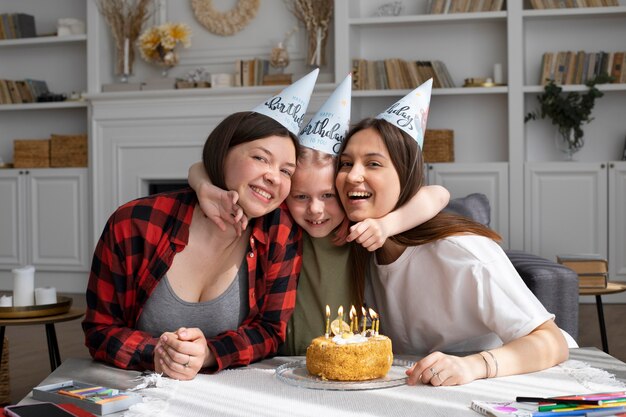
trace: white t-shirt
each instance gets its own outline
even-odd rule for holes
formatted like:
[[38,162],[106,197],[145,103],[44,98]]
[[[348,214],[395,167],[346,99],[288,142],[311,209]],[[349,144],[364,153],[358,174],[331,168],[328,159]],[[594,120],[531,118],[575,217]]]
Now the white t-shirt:
[[391,338],[394,352],[398,354],[425,354],[433,351],[454,352],[479,351],[496,347],[524,336],[543,323],[554,318],[527,287],[499,245],[491,239],[475,235],[451,236],[432,243],[407,248],[396,261],[388,265],[378,265],[374,255],[366,287],[366,300],[380,315],[380,331]]

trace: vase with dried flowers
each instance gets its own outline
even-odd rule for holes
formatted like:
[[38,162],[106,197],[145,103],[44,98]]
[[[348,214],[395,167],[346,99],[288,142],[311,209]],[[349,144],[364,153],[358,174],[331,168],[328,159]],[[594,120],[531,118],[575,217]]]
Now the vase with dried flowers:
[[139,38],[139,47],[142,58],[148,62],[163,67],[162,75],[166,78],[168,70],[178,64],[178,56],[175,50],[176,46],[180,43],[187,49],[191,44],[191,30],[189,26],[183,23],[167,23],[147,29]]
[[135,54],[134,46],[137,39],[142,30],[144,24],[151,15],[153,11],[153,0],[97,0],[98,9],[104,18],[110,29],[114,42],[116,54],[114,70],[115,75],[120,76],[122,81],[127,81],[129,75],[133,74],[133,66]]
[[290,11],[299,21],[303,23],[306,29],[308,37],[308,49],[307,60],[309,65],[320,67],[326,64],[326,57],[325,50],[328,38],[328,34],[333,12],[333,0],[292,0],[291,4],[287,3]]

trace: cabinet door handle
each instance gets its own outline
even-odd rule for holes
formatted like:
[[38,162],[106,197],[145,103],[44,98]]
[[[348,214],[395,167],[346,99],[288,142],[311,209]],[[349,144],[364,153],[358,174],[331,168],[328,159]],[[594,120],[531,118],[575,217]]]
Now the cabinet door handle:
[[610,168],[614,168],[614,163],[610,163],[609,166]]
[[29,173],[28,169],[27,171],[26,169],[25,174],[28,175]]
[[605,168],[605,164],[601,164],[601,168],[604,169]]
[[23,175],[24,173],[25,172],[20,170],[19,173],[19,175]]

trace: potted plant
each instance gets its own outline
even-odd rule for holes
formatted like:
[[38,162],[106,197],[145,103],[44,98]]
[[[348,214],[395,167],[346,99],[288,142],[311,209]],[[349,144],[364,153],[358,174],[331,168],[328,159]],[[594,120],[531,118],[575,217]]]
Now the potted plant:
[[573,153],[581,149],[584,144],[582,127],[583,123],[590,123],[593,119],[591,115],[596,99],[601,97],[605,94],[597,89],[595,85],[610,82],[613,78],[604,72],[584,84],[589,88],[585,93],[575,92],[562,93],[562,87],[555,84],[554,80],[549,80],[544,88],[544,92],[537,97],[540,104],[540,108],[530,112],[526,115],[524,121],[542,119],[548,116],[557,127],[558,131],[556,138],[558,147],[566,153],[568,161],[572,159]]

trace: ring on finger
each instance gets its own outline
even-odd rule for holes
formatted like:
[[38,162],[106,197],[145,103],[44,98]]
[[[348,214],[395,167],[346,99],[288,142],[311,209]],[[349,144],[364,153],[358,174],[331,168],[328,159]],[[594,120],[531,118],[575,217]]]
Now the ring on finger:
[[433,377],[438,376],[438,372],[432,367],[430,369],[431,372]]
[[190,362],[191,358],[191,355],[188,355],[188,360],[184,365],[183,363],[183,367],[187,368],[188,367],[189,367]]

